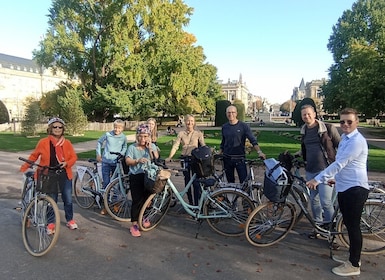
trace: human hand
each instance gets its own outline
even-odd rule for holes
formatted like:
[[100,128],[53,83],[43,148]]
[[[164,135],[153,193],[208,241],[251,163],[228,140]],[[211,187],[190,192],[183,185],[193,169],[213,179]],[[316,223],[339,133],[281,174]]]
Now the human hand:
[[329,179],[327,182],[328,185],[332,187],[335,185],[335,179]]
[[96,155],[96,160],[99,162],[103,161],[102,160],[102,158],[99,154],[97,157]]
[[311,181],[306,182],[306,186],[310,189],[311,189],[315,190],[317,187],[319,183],[315,180],[313,179],[309,180]]

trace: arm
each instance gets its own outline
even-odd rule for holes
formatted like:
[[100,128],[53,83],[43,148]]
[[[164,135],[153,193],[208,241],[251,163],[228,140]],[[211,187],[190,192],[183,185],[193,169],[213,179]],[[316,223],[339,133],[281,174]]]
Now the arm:
[[173,145],[169,155],[166,159],[166,161],[170,161],[173,156],[174,156],[180,145],[181,141],[181,132],[179,132],[176,139],[175,143]]
[[97,142],[96,151],[96,158],[98,162],[102,161],[102,157],[101,152],[103,144],[104,143],[106,138],[106,134],[105,134],[99,138]]

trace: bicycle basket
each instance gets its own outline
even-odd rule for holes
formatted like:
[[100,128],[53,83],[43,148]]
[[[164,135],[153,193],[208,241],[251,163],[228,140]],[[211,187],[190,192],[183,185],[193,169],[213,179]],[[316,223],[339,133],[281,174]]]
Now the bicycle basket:
[[144,179],[144,186],[147,191],[151,193],[158,193],[162,192],[167,182],[167,181],[171,176],[171,172],[167,170],[164,170],[159,168],[155,165],[154,164],[150,164],[144,171],[145,172]]
[[212,175],[214,170],[213,157],[211,152],[211,148],[207,146],[202,146],[192,150],[191,155],[191,167],[192,171],[196,174],[198,178],[208,177]]
[[265,160],[266,169],[264,178],[264,182],[263,193],[271,202],[275,202],[280,203],[284,202],[289,192],[291,184],[290,179],[288,172],[285,168],[281,166],[279,162],[274,159]]
[[37,183],[36,187],[37,191],[44,193],[58,193],[60,176],[63,173],[58,170],[59,171],[53,171],[46,169],[38,169]]

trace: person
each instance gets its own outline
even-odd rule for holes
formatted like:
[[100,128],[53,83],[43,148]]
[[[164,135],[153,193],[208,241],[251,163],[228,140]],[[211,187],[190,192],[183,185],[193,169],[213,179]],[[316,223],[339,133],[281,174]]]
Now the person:
[[174,136],[175,135],[176,137],[177,134],[175,130],[175,129],[170,126],[168,126],[167,129],[167,135],[171,135]]
[[232,183],[236,182],[234,172],[236,168],[240,183],[244,182],[247,177],[247,169],[245,161],[245,142],[247,137],[253,147],[257,152],[259,157],[265,159],[266,157],[259,146],[256,138],[247,124],[237,119],[237,108],[233,105],[231,105],[226,108],[226,115],[229,121],[222,126],[222,140],[221,140],[219,153],[223,155],[223,160],[226,177],[228,182]]
[[335,184],[340,210],[348,233],[350,245],[349,250],[349,259],[339,266],[332,269],[333,273],[340,276],[351,276],[360,274],[360,260],[362,245],[362,234],[360,228],[360,222],[363,206],[368,196],[369,191],[367,171],[368,146],[366,140],[357,128],[359,123],[357,111],[351,108],[345,108],[340,113],[340,124],[343,133],[338,148],[335,161],[311,180],[305,184],[311,189],[315,189],[321,183],[327,182],[330,184]]
[[[48,137],[41,139],[38,143],[28,159],[34,162],[40,159],[40,165],[54,167],[60,165],[61,167],[60,172],[58,174],[58,185],[64,205],[64,209],[66,222],[66,226],[72,230],[79,228],[73,217],[72,188],[72,179],[73,177],[72,168],[78,159],[71,142],[64,137],[65,127],[65,123],[61,118],[55,117],[49,120],[47,131]],[[49,223],[47,226],[47,233],[51,234],[55,233],[54,223]],[[25,163],[20,168],[20,172],[25,172],[31,164]],[[58,200],[58,192],[48,194],[57,202]]]
[[150,129],[151,133],[151,139],[152,143],[157,144],[157,140],[158,136],[156,120],[155,118],[149,118],[147,121],[147,123]]
[[[190,163],[188,159],[191,155],[192,150],[200,146],[205,146],[204,136],[202,132],[196,129],[195,124],[195,119],[193,115],[188,115],[184,118],[186,129],[179,132],[175,141],[170,151],[169,155],[166,159],[166,161],[170,161],[176,152],[179,148],[180,144],[182,144],[182,149],[181,154],[182,158],[187,156],[187,160],[184,161],[185,165],[184,167],[185,171],[183,171],[185,185],[187,185],[191,178],[191,167]],[[191,205],[198,205],[198,201],[200,196],[200,186],[194,182],[193,187],[194,199],[190,189],[187,193],[188,200]]]
[[[130,170],[130,175],[129,179],[132,199],[131,216],[131,220],[132,224],[130,228],[130,232],[133,237],[140,237],[141,235],[138,224],[138,219],[140,211],[145,201],[150,194],[144,187],[144,177],[145,175],[144,170],[146,166],[151,160],[152,158],[157,159],[159,155],[156,145],[151,142],[151,131],[147,124],[140,124],[136,131],[136,143],[131,144],[127,149],[125,161]],[[143,221],[143,227],[149,227],[149,221]]]
[[[102,172],[103,188],[106,188],[110,181],[111,176],[115,170],[117,165],[117,159],[118,155],[112,154],[110,152],[122,153],[120,154],[125,155],[127,148],[127,140],[125,135],[123,132],[124,127],[124,123],[121,119],[116,119],[113,124],[113,130],[107,132],[98,139],[96,149],[96,157],[97,161],[102,163]],[[103,153],[102,150],[103,146],[104,148]]]
[[[301,117],[305,124],[301,127],[300,134],[302,135],[301,142],[301,150],[295,154],[297,155],[301,155],[306,163],[305,169],[306,173],[306,180],[308,181],[316,176],[330,164],[334,161],[338,145],[340,141],[340,135],[334,125],[325,123],[316,119],[316,110],[312,105],[307,104],[301,107]],[[310,191],[310,198],[313,217],[317,223],[323,224],[327,224],[331,222],[334,212],[334,202],[333,204],[334,190],[328,184],[320,183],[316,189]],[[309,234],[309,238],[316,238],[319,234],[314,231]]]

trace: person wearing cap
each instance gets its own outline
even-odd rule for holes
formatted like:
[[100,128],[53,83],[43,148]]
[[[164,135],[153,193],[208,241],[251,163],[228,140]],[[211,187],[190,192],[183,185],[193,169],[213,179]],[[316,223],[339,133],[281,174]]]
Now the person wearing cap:
[[[72,169],[77,160],[77,156],[71,142],[64,137],[65,123],[62,119],[56,117],[50,119],[48,122],[48,126],[47,131],[48,137],[41,139],[38,143],[28,159],[34,162],[40,159],[40,165],[54,167],[60,165],[61,167],[58,179],[58,184],[64,205],[65,218],[67,222],[66,224],[69,229],[73,230],[79,228],[73,217],[72,188],[72,180],[73,176]],[[52,235],[55,231],[54,224],[49,223],[47,226],[47,232]],[[25,162],[20,168],[20,172],[25,172],[31,165]],[[57,203],[58,197],[58,193],[51,193],[50,195]]]
[[[142,236],[139,230],[138,221],[139,213],[145,201],[150,194],[149,192],[145,190],[144,183],[144,175],[145,177],[144,169],[146,165],[152,158],[157,159],[159,156],[158,150],[155,144],[151,142],[151,132],[149,127],[146,123],[138,126],[136,133],[136,142],[130,145],[127,149],[125,161],[130,170],[130,175],[129,180],[132,199],[131,218],[132,226],[131,224],[130,230],[131,236],[138,237]],[[149,221],[143,221],[143,227],[149,227]]]

